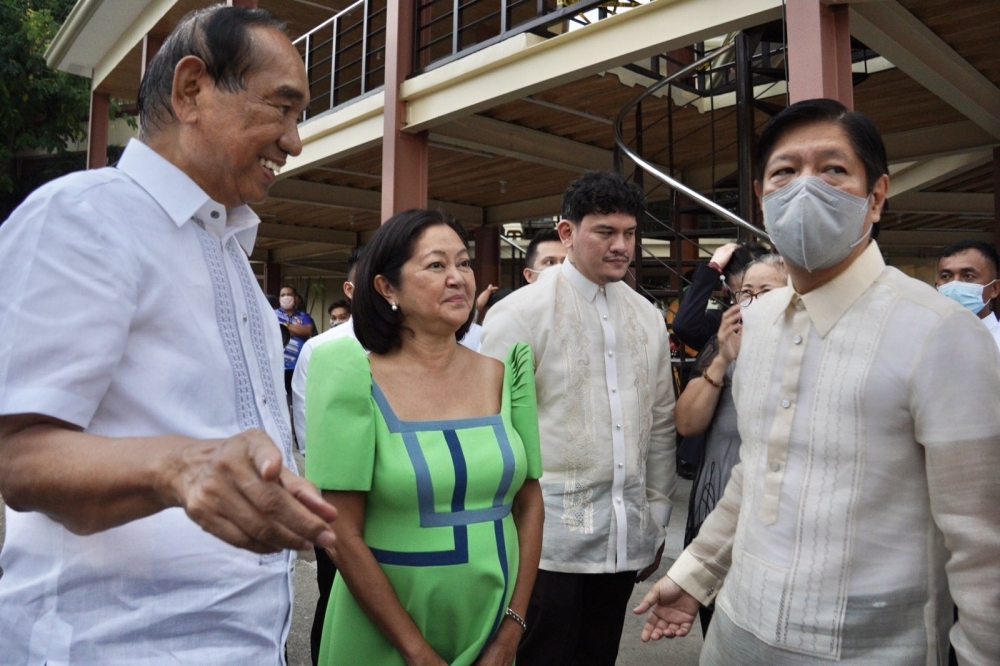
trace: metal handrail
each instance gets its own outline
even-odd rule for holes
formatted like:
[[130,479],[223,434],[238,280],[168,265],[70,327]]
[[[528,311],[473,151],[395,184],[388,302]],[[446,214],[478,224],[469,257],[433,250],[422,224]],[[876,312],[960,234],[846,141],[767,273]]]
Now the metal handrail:
[[[360,83],[360,93],[352,99],[382,86],[369,86],[369,78],[375,72],[381,71],[383,67],[370,67],[369,59],[384,47],[371,48],[371,37],[385,29],[379,28],[371,31],[369,36],[370,18],[385,11],[383,6],[373,10],[371,6],[374,0],[356,0],[349,5],[293,41],[294,45],[304,48],[304,61],[310,86],[329,79],[330,83],[328,108],[312,114],[307,108],[303,113],[302,120],[336,107],[339,95],[350,86]],[[347,45],[338,47],[338,39],[358,29],[362,32],[361,37]],[[357,47],[361,45],[361,56],[345,64],[341,60],[343,54]],[[341,25],[341,20],[360,9],[362,13],[362,18],[345,27]],[[360,75],[344,81],[339,78],[345,70],[357,68],[360,64]],[[328,46],[331,54],[314,63],[312,56],[313,52]],[[331,39],[314,43],[320,32],[331,30]],[[313,70],[322,66],[324,72],[314,78]],[[313,103],[321,99],[325,92],[313,98]]]
[[613,125],[616,144],[623,153],[644,170],[668,186],[690,198],[725,220],[763,240],[771,241],[767,233],[670,176],[663,173],[632,150],[625,141],[623,133],[624,120],[628,113],[644,100],[663,87],[716,59],[721,55],[735,48],[735,42],[720,47],[702,58],[667,76],[648,88],[625,105],[619,113]]

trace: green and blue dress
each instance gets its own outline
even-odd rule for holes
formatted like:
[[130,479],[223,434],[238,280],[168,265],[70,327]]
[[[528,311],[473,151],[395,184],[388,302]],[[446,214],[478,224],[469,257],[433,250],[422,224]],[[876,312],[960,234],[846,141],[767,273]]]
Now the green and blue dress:
[[[399,420],[372,376],[367,356],[354,338],[343,338],[319,346],[311,358],[307,382],[307,478],[321,489],[367,492],[363,538],[394,589],[396,595],[430,645],[449,665],[471,665],[502,622],[516,582],[519,559],[518,537],[511,513],[512,500],[526,479],[537,479],[542,473],[531,348],[524,343],[514,344],[505,360],[502,406],[497,416],[419,422]],[[320,649],[320,664],[401,665],[405,661],[359,606],[339,575],[332,588]]]

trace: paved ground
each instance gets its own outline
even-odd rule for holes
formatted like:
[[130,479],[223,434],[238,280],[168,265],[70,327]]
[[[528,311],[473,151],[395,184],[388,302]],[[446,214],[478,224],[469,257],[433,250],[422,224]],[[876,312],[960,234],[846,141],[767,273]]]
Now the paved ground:
[[[697,664],[701,645],[700,627],[696,626],[691,635],[683,639],[644,644],[638,639],[643,619],[629,612],[619,650],[618,666],[693,666]],[[315,579],[316,573],[313,553],[302,551],[296,568],[294,584],[295,590],[295,601],[292,626],[288,644],[289,666],[310,666],[309,637],[317,596]],[[684,519],[687,512],[687,499],[690,488],[690,481],[680,480],[675,498],[673,524],[669,530],[665,554],[659,571],[648,582],[638,585],[632,597],[631,607],[635,606],[656,579],[664,573],[682,549]],[[5,523],[3,512],[4,503],[0,496],[0,549],[3,544]]]

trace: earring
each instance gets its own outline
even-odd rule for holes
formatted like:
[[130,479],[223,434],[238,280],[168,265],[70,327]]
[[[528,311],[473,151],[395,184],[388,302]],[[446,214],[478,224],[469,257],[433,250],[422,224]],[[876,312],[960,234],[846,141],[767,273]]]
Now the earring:
[[391,307],[392,311],[397,312],[399,309],[397,303],[394,301],[391,302]]

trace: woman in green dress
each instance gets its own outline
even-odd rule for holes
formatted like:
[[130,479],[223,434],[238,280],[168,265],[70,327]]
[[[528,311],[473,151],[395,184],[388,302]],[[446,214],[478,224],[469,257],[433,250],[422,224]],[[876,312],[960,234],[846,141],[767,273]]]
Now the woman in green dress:
[[539,560],[543,513],[538,477],[541,473],[532,357],[528,345],[516,344],[503,364],[458,345],[472,321],[475,284],[461,228],[441,211],[412,210],[394,216],[376,232],[358,265],[353,318],[357,340],[342,338],[317,347],[311,360],[306,392],[308,454],[305,474],[340,512],[333,526],[338,541],[329,551],[338,571],[330,596],[320,651],[320,664],[508,666],[513,662]]

